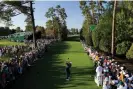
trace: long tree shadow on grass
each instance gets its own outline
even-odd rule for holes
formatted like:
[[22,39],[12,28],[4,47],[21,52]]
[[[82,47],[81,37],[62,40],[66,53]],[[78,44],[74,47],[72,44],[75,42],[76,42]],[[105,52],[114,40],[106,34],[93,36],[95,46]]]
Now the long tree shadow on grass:
[[63,66],[60,64],[64,62],[62,60],[58,58],[58,55],[64,51],[69,48],[67,44],[64,42],[60,43],[57,43],[51,46],[50,45],[49,52],[44,54],[44,55],[41,59],[36,62],[35,66],[31,67],[29,71],[28,71],[16,81],[13,85],[11,89],[58,89],[58,86],[63,85],[64,85],[65,81],[66,81],[65,78],[64,66]]
[[[72,67],[72,80],[69,82],[68,83],[65,79],[65,66],[63,66],[64,61],[63,60],[59,58],[59,55],[63,53],[68,49],[69,49],[69,45],[65,42],[61,42],[50,46],[47,53],[44,54],[41,59],[38,60],[35,64],[35,66],[31,67],[30,70],[25,73],[17,80],[15,82],[12,87],[8,88],[9,89],[57,89],[68,88],[72,89],[74,87],[82,85],[89,86],[88,81],[93,81],[93,77],[91,78],[89,78],[89,75],[95,75],[92,73],[94,73],[92,68],[85,67],[85,68],[76,67]],[[75,78],[76,76],[76,80]]]

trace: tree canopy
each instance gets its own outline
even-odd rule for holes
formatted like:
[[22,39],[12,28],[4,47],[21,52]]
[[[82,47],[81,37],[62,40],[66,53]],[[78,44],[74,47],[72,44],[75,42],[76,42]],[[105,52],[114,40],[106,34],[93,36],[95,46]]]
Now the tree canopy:
[[53,30],[54,34],[53,32],[55,38],[64,39],[62,40],[66,39],[68,31],[67,29],[66,22],[67,15],[64,8],[63,7],[62,9],[60,5],[55,6],[57,7],[53,7],[49,8],[45,15],[48,19],[49,17],[49,19],[46,23],[47,30]]
[[28,16],[30,14],[29,10],[30,12],[30,8],[28,4],[28,1],[1,1],[0,6],[0,13],[1,11],[0,17],[0,21],[6,22],[7,24],[11,24],[12,23],[12,19],[11,18],[20,14],[24,14]]
[[[87,44],[102,51],[110,53],[111,49],[111,40],[112,42],[111,36],[112,30],[111,32],[112,24],[113,12],[113,8],[114,2],[110,1],[80,1],[80,7],[82,11],[82,13],[85,19],[82,26],[81,33],[80,33],[82,37],[84,37]],[[129,55],[131,51],[127,51],[129,50],[129,47],[131,50],[131,45],[133,37],[133,24],[132,26],[133,22],[133,2],[127,1],[117,1],[116,11],[115,18],[116,16],[115,23],[115,51],[116,55],[122,55],[126,56],[126,54],[127,54],[129,58]],[[89,27],[95,24],[96,26],[95,28],[92,32]],[[128,52],[128,55],[127,53]]]

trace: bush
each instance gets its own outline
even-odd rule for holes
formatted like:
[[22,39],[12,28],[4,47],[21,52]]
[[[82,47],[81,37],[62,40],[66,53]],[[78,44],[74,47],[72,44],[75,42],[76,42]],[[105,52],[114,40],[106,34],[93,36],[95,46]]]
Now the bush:
[[85,35],[84,38],[85,38],[85,42],[86,42],[88,46],[92,46],[92,40],[90,36],[89,35]]
[[99,45],[99,49],[105,52],[108,52],[109,54],[110,50],[110,46],[109,42],[110,44],[109,40],[103,39],[101,39]]
[[124,41],[122,42],[118,44],[117,43],[116,50],[116,54],[121,55],[125,55],[126,53],[129,49],[131,45],[131,42],[129,41]]
[[92,40],[94,48],[98,48],[99,44],[99,40],[100,40],[99,34],[96,28],[93,32],[92,30]]
[[131,59],[133,59],[133,43],[130,48],[126,54],[126,58]]
[[91,31],[93,32],[92,35],[93,44],[96,49],[97,45],[99,49],[105,52],[110,52],[111,46],[111,35],[112,29],[111,31],[112,25],[111,26],[112,22],[112,16],[109,10],[108,12],[104,13],[102,17],[100,17],[99,23],[97,25],[94,31],[95,32]]

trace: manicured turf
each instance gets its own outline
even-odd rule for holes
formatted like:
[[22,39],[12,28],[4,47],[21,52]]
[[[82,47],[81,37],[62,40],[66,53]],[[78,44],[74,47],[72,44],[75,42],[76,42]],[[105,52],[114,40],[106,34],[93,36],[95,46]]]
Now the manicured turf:
[[21,45],[26,45],[24,43],[16,42],[12,42],[8,40],[0,40],[0,46],[8,46]]
[[[95,83],[94,82],[94,77],[91,76],[94,76],[93,64],[92,62],[84,51],[80,42],[74,41],[65,41],[67,42],[63,42],[57,43],[49,47],[48,53],[45,53],[43,57],[35,63],[36,64],[29,69],[31,70],[29,70],[14,83],[11,89],[102,89],[98,87],[97,87]],[[70,81],[66,81],[65,78],[65,62],[68,57],[72,63],[73,63],[71,71],[72,71],[72,76]]]

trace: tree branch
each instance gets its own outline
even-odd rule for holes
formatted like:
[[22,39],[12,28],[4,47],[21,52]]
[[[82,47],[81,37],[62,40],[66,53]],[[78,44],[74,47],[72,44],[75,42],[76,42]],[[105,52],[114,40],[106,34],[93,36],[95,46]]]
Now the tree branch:
[[14,15],[13,16],[13,17],[19,15],[23,13],[19,13]]

